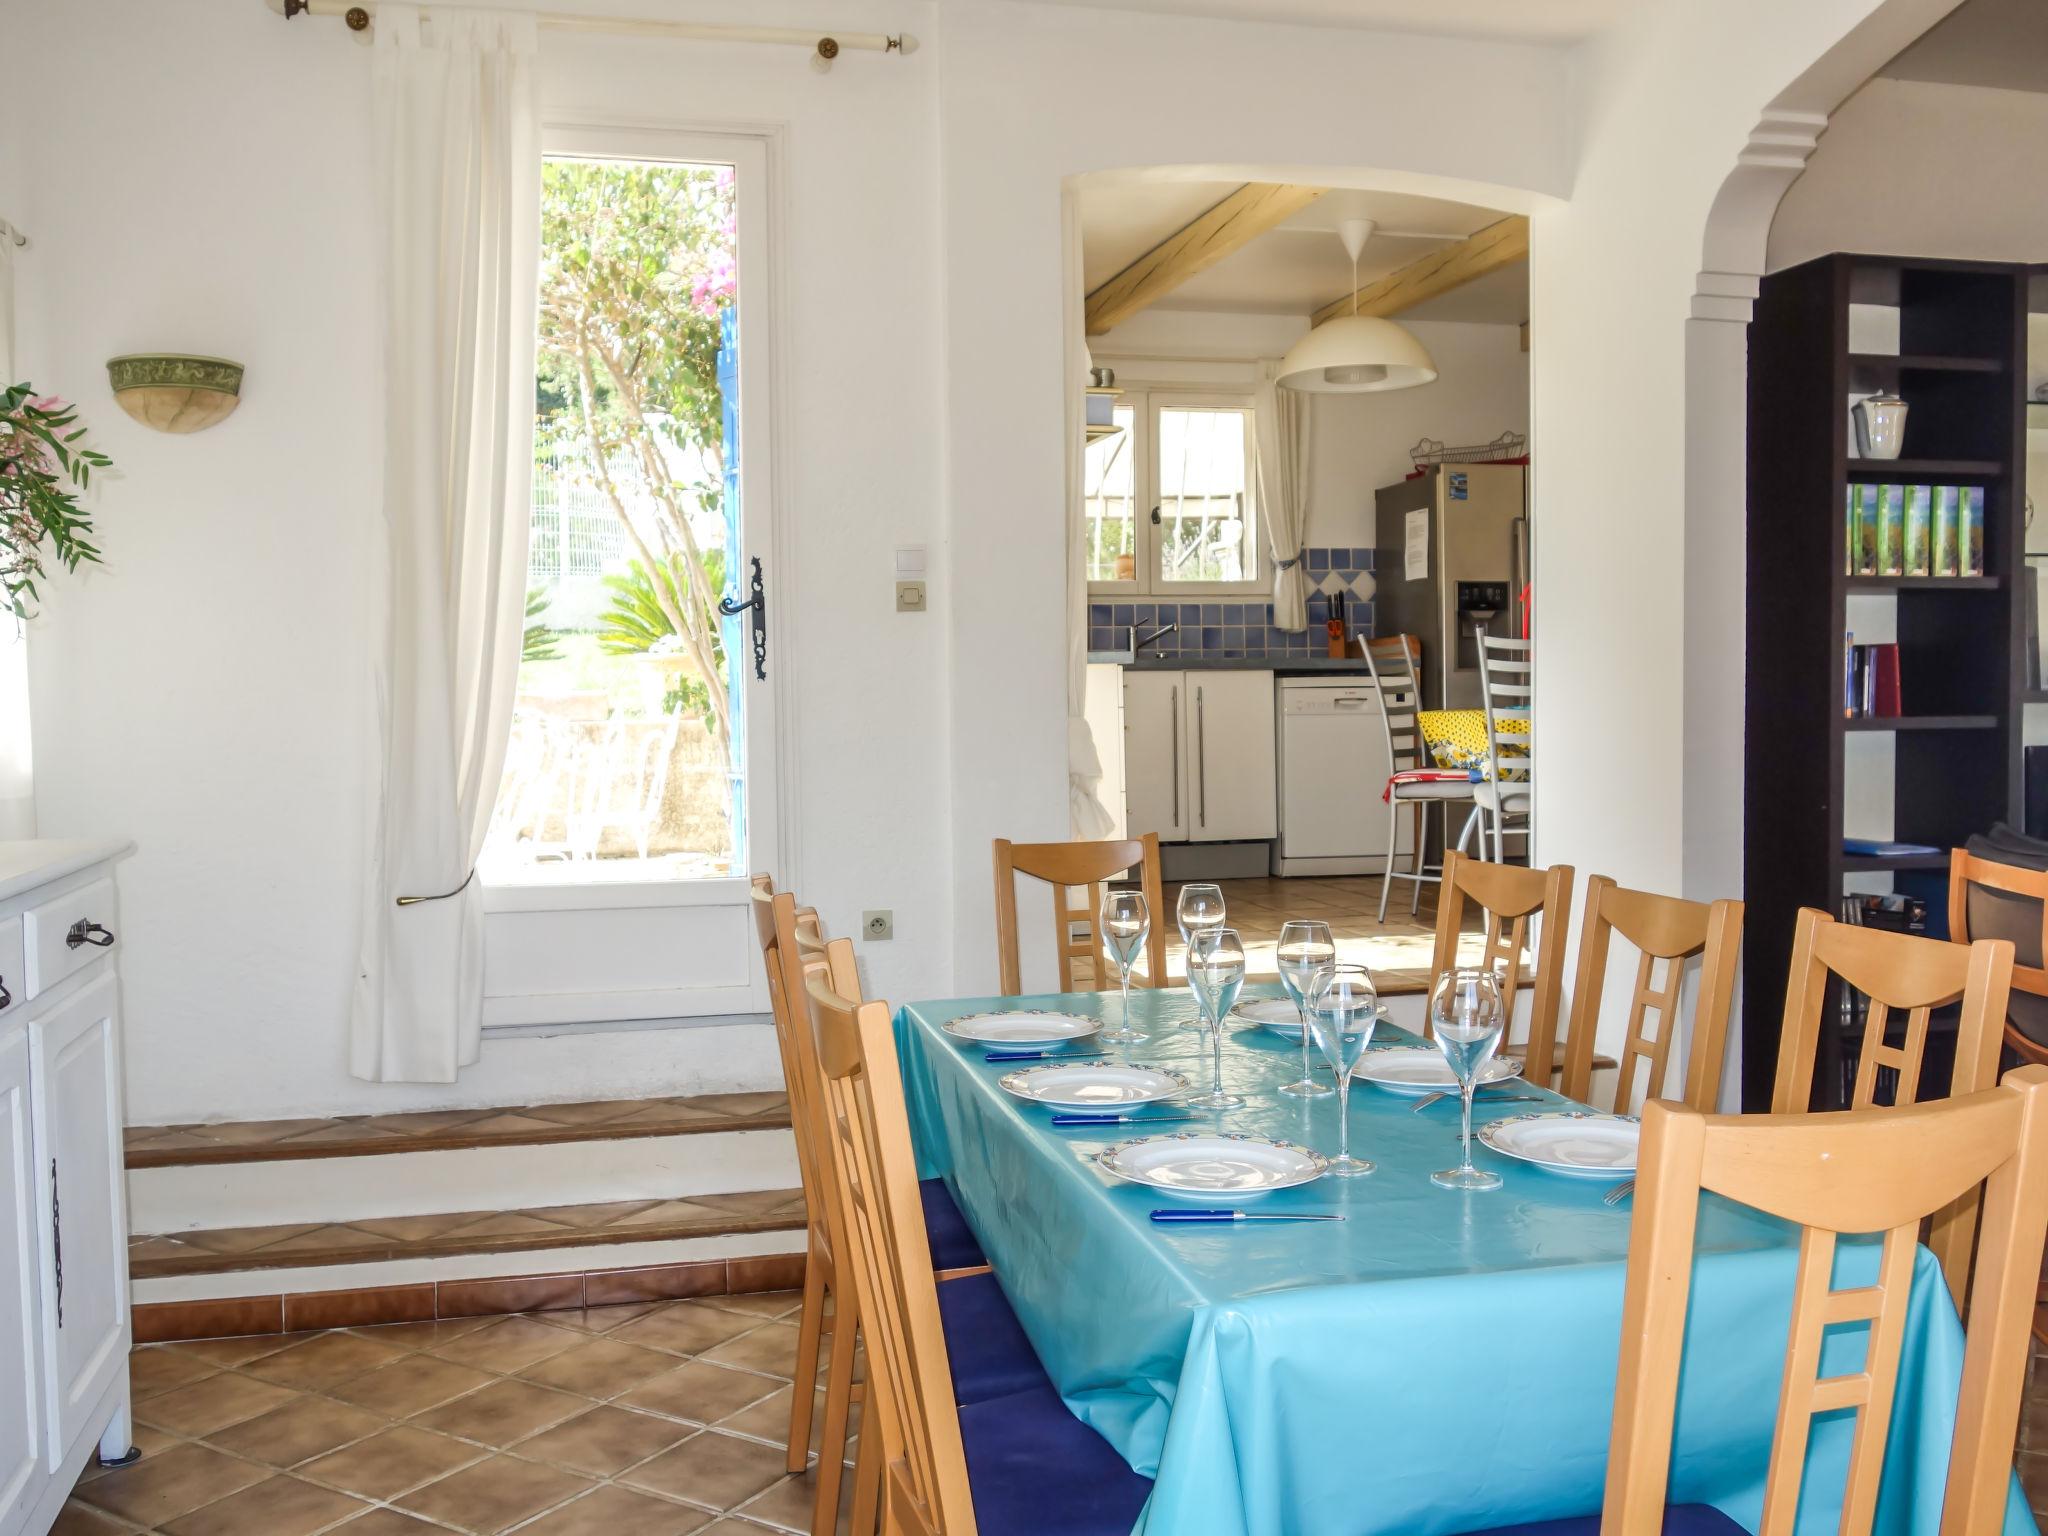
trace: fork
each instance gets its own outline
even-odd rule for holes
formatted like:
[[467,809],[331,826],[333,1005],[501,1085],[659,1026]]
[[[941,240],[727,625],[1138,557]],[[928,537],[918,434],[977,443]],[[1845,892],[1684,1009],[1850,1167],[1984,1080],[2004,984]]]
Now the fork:
[[1636,1183],[1635,1179],[1631,1178],[1618,1184],[1603,1197],[1604,1203],[1611,1206],[1616,1206],[1631,1196]]

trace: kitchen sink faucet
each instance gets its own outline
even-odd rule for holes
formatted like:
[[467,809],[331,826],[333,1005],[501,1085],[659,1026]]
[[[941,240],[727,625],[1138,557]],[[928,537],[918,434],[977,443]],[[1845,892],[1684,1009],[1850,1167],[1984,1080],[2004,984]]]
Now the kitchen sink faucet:
[[1130,631],[1131,637],[1130,650],[1134,658],[1143,647],[1177,630],[1177,623],[1169,622],[1148,634],[1140,637],[1137,625],[1132,625]]

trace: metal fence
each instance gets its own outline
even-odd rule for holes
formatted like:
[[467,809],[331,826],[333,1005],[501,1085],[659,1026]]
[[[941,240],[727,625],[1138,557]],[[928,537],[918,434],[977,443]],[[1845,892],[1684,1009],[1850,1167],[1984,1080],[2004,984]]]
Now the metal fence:
[[[589,481],[584,455],[554,450],[536,463],[533,485],[528,574],[528,586],[551,587],[566,580],[597,577],[608,569],[616,569],[631,556],[630,541],[603,492]],[[613,479],[628,496],[637,494],[640,482],[637,464],[620,463],[613,465]]]

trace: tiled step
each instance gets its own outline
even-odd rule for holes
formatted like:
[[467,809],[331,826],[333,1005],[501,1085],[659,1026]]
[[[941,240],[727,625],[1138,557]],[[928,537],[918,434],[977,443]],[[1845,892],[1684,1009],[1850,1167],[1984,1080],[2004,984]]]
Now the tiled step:
[[446,1259],[470,1255],[526,1254],[561,1249],[635,1245],[802,1230],[806,1211],[800,1189],[782,1189],[663,1200],[641,1200],[355,1220],[337,1223],[291,1223],[137,1235],[129,1241],[130,1276],[138,1281],[188,1276]]
[[787,1099],[777,1092],[496,1107],[324,1119],[297,1119],[130,1127],[126,1134],[126,1166],[132,1170],[543,1145],[787,1128],[790,1123]]

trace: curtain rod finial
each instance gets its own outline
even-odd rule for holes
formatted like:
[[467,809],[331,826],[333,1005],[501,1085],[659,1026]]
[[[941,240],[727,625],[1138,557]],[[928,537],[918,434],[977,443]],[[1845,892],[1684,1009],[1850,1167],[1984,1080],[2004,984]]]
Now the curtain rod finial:
[[906,56],[917,51],[919,45],[917,39],[912,35],[905,33],[889,38],[888,48]]

